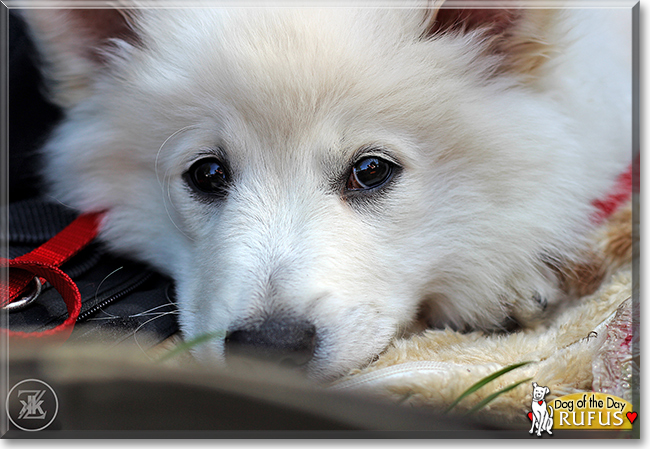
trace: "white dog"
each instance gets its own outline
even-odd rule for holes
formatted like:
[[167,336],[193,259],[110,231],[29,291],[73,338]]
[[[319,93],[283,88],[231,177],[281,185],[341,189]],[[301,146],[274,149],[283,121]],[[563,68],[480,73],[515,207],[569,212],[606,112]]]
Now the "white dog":
[[549,435],[553,435],[551,431],[553,424],[553,409],[547,405],[544,399],[545,397],[551,391],[546,387],[538,386],[537,382],[533,382],[532,417],[532,425],[529,432],[531,435],[534,431],[535,427],[537,427],[536,435],[541,437],[541,432],[546,431]]
[[511,318],[525,325],[565,297],[556,272],[565,264],[579,260],[583,239],[592,227],[593,201],[604,197],[631,160],[631,14],[629,10],[523,9],[507,10],[445,9],[437,1],[418,8],[224,8],[91,10],[33,9],[24,12],[44,61],[52,99],[65,108],[66,116],[44,147],[45,173],[52,197],[81,211],[106,211],[100,235],[112,250],[147,262],[175,278],[182,330],[187,339],[212,331],[225,335],[196,350],[196,355],[223,359],[240,350],[266,354],[288,364],[299,365],[315,378],[330,378],[368,362],[426,311],[429,324],[498,330]]

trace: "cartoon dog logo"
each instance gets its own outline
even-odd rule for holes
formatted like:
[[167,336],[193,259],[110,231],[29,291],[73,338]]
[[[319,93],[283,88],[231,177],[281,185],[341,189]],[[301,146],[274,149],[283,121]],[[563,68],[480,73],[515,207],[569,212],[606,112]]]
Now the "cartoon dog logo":
[[553,408],[547,405],[544,399],[546,395],[550,393],[549,387],[540,386],[535,382],[533,382],[532,417],[531,415],[532,425],[529,433],[533,434],[536,425],[538,430],[536,432],[537,436],[541,436],[542,432],[546,431],[549,435],[553,435],[551,431],[553,424]]

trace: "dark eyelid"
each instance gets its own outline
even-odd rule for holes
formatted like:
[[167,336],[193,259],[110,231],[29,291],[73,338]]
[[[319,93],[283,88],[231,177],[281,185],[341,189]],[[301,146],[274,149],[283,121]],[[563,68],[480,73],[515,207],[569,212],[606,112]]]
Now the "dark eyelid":
[[192,165],[202,159],[212,157],[221,161],[225,164],[226,159],[227,160],[225,152],[221,147],[217,147],[213,148],[206,148],[201,150],[194,154],[192,158],[187,162],[185,167],[185,171],[189,170]]
[[389,151],[382,146],[366,145],[367,146],[360,147],[353,155],[348,166],[351,167],[358,163],[362,160],[367,158],[376,157],[382,159],[395,165],[401,167],[402,163]]

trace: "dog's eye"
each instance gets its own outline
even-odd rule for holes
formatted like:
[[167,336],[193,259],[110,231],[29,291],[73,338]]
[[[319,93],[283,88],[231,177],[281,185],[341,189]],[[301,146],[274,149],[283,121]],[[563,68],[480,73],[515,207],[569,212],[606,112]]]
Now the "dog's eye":
[[203,193],[215,195],[225,195],[228,184],[228,174],[223,164],[216,158],[211,157],[198,160],[192,165],[186,174],[186,178],[191,187]]
[[353,166],[349,177],[347,181],[346,189],[355,191],[362,190],[370,190],[382,186],[392,177],[394,164],[377,157],[367,157],[362,159]]

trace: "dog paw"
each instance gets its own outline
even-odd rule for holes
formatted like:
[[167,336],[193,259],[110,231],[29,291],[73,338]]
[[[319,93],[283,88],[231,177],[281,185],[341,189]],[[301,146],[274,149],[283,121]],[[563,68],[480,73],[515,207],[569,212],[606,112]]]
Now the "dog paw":
[[551,269],[544,265],[540,265],[533,270],[533,273],[528,273],[519,277],[512,281],[510,287],[513,293],[514,299],[511,309],[511,315],[522,327],[529,327],[544,323],[553,312],[558,304],[562,303],[567,296],[562,290],[557,277]]
[[534,301],[538,304],[542,311],[545,311],[548,305],[548,299],[544,296],[537,292],[534,292],[532,296],[533,301]]
[[526,296],[521,295],[517,302],[512,309],[511,316],[520,326],[529,327],[544,323],[552,315],[553,305],[557,304],[560,300],[561,292],[557,291],[553,292],[547,290],[543,293],[535,291]]

